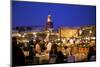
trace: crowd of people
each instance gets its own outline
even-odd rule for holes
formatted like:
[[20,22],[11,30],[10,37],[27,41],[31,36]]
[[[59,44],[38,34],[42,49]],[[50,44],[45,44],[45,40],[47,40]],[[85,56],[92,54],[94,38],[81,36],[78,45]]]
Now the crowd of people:
[[[47,41],[46,42],[44,41],[39,40],[38,37],[34,42],[33,39],[30,39],[28,43],[19,43],[18,44],[17,37],[12,37],[12,65],[15,66],[20,66],[29,65],[33,64],[31,65],[38,64],[44,64],[59,63],[67,63],[76,62],[75,55],[73,53],[73,48],[71,48],[66,46],[62,47],[57,45],[55,42]],[[90,47],[88,53],[87,57],[85,58],[86,60],[84,61],[95,61],[96,59],[96,49],[95,47],[97,46],[92,46],[94,47]],[[27,51],[28,51],[28,55],[26,56],[25,56],[24,52]],[[83,60],[84,59],[80,60],[83,61]],[[41,57],[42,55],[42,59]]]

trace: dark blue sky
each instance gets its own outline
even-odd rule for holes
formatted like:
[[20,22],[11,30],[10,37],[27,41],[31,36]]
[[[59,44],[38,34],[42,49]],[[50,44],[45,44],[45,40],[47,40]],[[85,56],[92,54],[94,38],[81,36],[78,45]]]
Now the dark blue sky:
[[12,4],[12,25],[15,26],[23,26],[34,25],[32,26],[37,25],[45,25],[46,23],[48,14],[51,14],[53,23],[54,24],[54,28],[56,28],[60,26],[66,26],[70,27],[71,26],[76,26],[74,27],[78,26],[91,25],[95,25],[96,23],[96,7],[94,6],[86,6],[80,5],[64,4],[53,4],[47,3],[31,2],[25,2],[17,1],[13,1]]

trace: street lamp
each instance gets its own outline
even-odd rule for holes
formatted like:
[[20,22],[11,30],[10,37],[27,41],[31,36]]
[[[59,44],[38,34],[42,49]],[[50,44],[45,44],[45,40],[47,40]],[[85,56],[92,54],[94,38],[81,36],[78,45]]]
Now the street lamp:
[[17,33],[17,36],[21,37],[21,34]]
[[79,30],[79,35],[83,34],[82,33],[82,30]]
[[89,33],[92,34],[92,30],[90,30]]
[[36,34],[36,32],[33,33],[33,34],[35,38],[37,37]]

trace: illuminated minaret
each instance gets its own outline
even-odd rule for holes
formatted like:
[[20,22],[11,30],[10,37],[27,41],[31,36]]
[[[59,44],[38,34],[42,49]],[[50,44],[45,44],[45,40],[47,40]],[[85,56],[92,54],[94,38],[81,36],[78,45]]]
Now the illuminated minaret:
[[53,24],[51,19],[51,15],[48,15],[47,19],[46,28],[44,28],[48,31],[51,31],[52,33],[53,29]]

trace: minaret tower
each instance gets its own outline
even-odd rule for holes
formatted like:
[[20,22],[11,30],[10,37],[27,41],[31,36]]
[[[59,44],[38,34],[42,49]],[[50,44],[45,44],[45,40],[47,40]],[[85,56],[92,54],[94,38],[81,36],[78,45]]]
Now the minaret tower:
[[44,28],[48,31],[51,31],[52,33],[53,29],[53,24],[51,19],[51,15],[48,15],[47,19],[46,28]]

